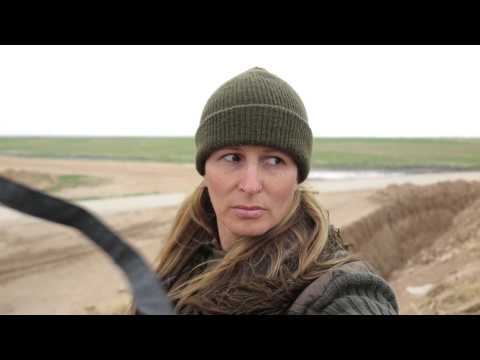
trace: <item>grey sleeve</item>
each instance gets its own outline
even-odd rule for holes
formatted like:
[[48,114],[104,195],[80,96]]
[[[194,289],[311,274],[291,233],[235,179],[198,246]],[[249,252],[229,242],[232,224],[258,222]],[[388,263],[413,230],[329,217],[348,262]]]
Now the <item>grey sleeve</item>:
[[333,277],[324,290],[323,294],[310,303],[304,314],[333,315],[398,315],[399,309],[393,289],[378,275],[368,272],[363,272],[351,273],[339,271],[334,273]]

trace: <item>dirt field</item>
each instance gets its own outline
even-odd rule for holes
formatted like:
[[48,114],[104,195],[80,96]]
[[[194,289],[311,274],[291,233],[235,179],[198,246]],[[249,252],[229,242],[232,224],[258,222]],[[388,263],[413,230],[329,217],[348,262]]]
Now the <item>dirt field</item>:
[[[402,314],[480,313],[480,265],[477,260],[480,254],[480,183],[473,181],[479,174],[465,174],[466,180],[435,184],[436,180],[444,181],[445,177],[416,178],[422,186],[405,184],[405,179],[395,179],[396,183],[404,185],[385,187],[386,183],[377,183],[373,188],[370,183],[351,182],[350,191],[347,183],[343,183],[339,191],[338,182],[323,182],[310,184],[320,190],[318,196],[323,205],[328,209],[333,223],[342,228],[346,241],[351,243],[387,277],[397,293]],[[77,314],[114,313],[123,306],[130,297],[126,282],[123,276],[107,257],[79,233],[70,229],[22,215],[13,216],[12,211],[0,208],[0,314]],[[88,204],[97,211],[103,220],[151,262],[156,255],[178,206],[161,200],[165,194],[188,194],[203,179],[195,172],[194,165],[135,162],[35,159],[0,156],[0,174],[18,174],[23,171],[25,182],[32,186],[51,186],[55,176],[77,174],[91,176],[105,180],[94,186],[80,185],[59,190],[54,195]],[[112,203],[112,197],[120,198],[132,207]],[[159,206],[141,205],[146,201],[158,201]],[[451,175],[452,180],[462,178],[462,174]]]

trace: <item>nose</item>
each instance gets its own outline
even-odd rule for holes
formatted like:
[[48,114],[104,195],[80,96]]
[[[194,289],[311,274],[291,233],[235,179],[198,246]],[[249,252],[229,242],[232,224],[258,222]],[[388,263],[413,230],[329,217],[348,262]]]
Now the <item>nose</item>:
[[261,191],[263,187],[261,176],[261,174],[259,173],[257,165],[254,164],[252,165],[245,166],[245,171],[242,173],[239,186],[242,191],[253,194]]

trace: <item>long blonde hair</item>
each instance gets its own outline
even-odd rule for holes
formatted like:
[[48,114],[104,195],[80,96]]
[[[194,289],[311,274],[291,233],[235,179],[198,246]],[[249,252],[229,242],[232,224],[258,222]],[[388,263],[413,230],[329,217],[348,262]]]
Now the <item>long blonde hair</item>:
[[[156,272],[161,279],[170,280],[168,286],[168,296],[175,305],[177,313],[207,313],[214,314],[259,313],[282,313],[306,285],[325,271],[341,264],[355,260],[354,256],[335,257],[336,245],[330,241],[328,212],[320,206],[313,192],[302,184],[298,186],[287,214],[280,222],[265,233],[259,236],[239,238],[223,256],[198,258],[199,248],[218,238],[216,218],[206,187],[201,184],[182,203],[165,242],[156,260]],[[135,312],[133,303],[129,312]]]

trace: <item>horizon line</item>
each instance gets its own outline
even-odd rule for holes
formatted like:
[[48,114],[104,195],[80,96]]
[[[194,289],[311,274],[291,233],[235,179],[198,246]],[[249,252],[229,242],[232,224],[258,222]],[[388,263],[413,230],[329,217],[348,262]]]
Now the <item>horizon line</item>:
[[[193,135],[187,136],[189,135],[84,135],[86,134],[77,135],[4,135],[0,134],[0,138],[192,138],[196,137]],[[480,135],[476,136],[440,136],[436,135],[428,136],[374,136],[376,135],[368,136],[336,136],[313,136],[314,139],[333,139],[337,138],[348,139],[416,139],[480,139]]]

